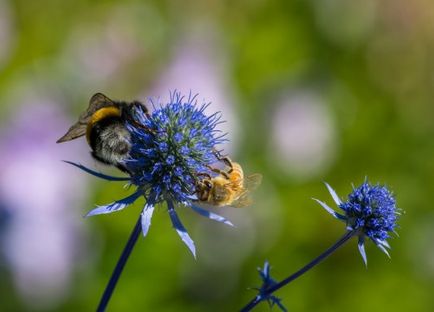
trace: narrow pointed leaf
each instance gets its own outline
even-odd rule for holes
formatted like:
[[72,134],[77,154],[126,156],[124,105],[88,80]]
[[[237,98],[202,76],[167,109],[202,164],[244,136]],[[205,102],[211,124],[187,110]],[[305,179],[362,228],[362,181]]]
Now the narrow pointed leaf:
[[230,226],[234,226],[229,220],[217,214],[202,208],[193,204],[192,203],[190,207],[197,213],[205,217],[218,222],[221,222]]
[[379,250],[381,250],[390,258],[391,258],[389,253],[385,247],[381,244],[377,242],[376,243],[377,247],[381,249]]
[[264,275],[268,277],[270,276],[270,265],[268,261],[265,261],[263,271]]
[[377,240],[377,242],[383,246],[388,249],[392,249],[391,248],[387,241],[383,240]]
[[85,217],[88,217],[101,214],[106,214],[121,210],[125,208],[127,206],[133,203],[138,198],[142,195],[142,193],[138,191],[127,197],[123,199],[114,202],[107,205],[97,207],[86,214]]
[[320,204],[324,209],[337,219],[342,220],[346,220],[346,217],[338,213],[328,206],[328,205],[321,201],[317,199],[313,198],[313,200]]
[[194,257],[195,259],[196,257],[196,251],[194,243],[187,231],[181,222],[176,212],[172,202],[168,202],[169,213],[172,223],[173,226],[182,240],[187,246],[192,253]]
[[141,214],[141,218],[142,230],[143,235],[146,236],[149,230],[151,223],[152,216],[154,211],[154,204],[149,202],[145,205],[145,206]]
[[64,162],[72,165],[92,175],[105,180],[112,181],[130,181],[130,178],[126,177],[116,177],[108,175],[95,171],[84,166],[80,164],[75,163],[70,161],[63,160]]
[[325,181],[325,184],[327,188],[333,199],[338,206],[341,204],[341,201],[334,189],[327,183]]
[[366,267],[367,265],[367,257],[364,245],[364,237],[362,236],[360,236],[358,242],[358,248],[361,255],[365,264]]

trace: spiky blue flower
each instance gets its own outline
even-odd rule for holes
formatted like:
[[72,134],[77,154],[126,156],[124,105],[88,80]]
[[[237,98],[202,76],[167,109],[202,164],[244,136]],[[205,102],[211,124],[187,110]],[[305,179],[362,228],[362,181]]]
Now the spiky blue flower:
[[337,219],[346,222],[347,230],[352,232],[358,236],[358,245],[360,253],[366,265],[367,263],[367,258],[364,245],[366,236],[370,239],[385,253],[389,256],[387,249],[391,249],[387,241],[392,231],[396,234],[397,220],[401,210],[397,208],[393,194],[384,186],[371,184],[367,180],[348,195],[348,201],[341,201],[341,200],[331,186],[325,183],[333,199],[338,206],[344,213],[341,214],[335,211],[326,204],[316,199],[318,203]]
[[[128,158],[124,164],[130,174],[129,183],[136,187],[136,191],[130,196],[105,206],[101,206],[89,212],[87,216],[109,213],[120,210],[131,204],[142,195],[146,198],[146,204],[141,215],[142,231],[145,236],[148,232],[155,205],[163,202],[167,204],[168,211],[172,224],[181,238],[195,257],[195,245],[180,220],[176,211],[178,206],[186,206],[192,208],[196,212],[208,218],[231,225],[229,221],[223,217],[195,205],[195,186],[198,173],[211,173],[209,166],[217,161],[215,146],[225,141],[224,136],[215,128],[220,122],[220,112],[207,116],[204,111],[210,104],[197,105],[196,96],[183,97],[177,91],[170,95],[170,101],[166,105],[150,102],[155,109],[149,117],[138,107],[133,114],[133,119],[127,122],[127,127],[131,135],[131,150]],[[126,179],[107,176],[79,165],[73,164],[90,173],[106,180],[117,181]]]
[[136,114],[137,122],[144,127],[139,127],[133,123],[128,123],[128,127],[132,135],[132,149],[130,153],[130,159],[125,163],[131,173],[132,183],[141,188],[145,188],[156,202],[166,201],[183,202],[188,201],[195,190],[195,178],[197,173],[210,172],[207,166],[217,161],[215,154],[215,146],[223,141],[222,137],[215,128],[220,119],[220,114],[216,113],[208,117],[203,113],[207,105],[199,107],[192,105],[194,97],[184,100],[179,93],[174,93],[166,106],[157,108],[148,119],[144,113]]
[[278,283],[271,277],[270,272],[271,268],[268,261],[266,261],[263,268],[259,267],[257,269],[260,275],[262,282],[261,288],[253,288],[258,291],[257,300],[260,301],[267,301],[270,307],[277,305],[281,311],[288,311],[281,302],[281,299],[271,294],[267,294],[267,290]]

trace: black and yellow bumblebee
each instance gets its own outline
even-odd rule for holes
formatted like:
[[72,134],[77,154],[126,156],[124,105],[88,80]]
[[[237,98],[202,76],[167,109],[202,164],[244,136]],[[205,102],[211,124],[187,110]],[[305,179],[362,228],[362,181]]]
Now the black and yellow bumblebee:
[[78,121],[70,127],[66,134],[59,139],[56,143],[61,143],[75,139],[85,135],[88,143],[91,148],[91,154],[97,160],[105,164],[112,165],[116,167],[124,172],[128,172],[122,161],[126,159],[131,148],[131,135],[126,126],[128,120],[134,123],[133,114],[134,110],[139,106],[148,118],[149,112],[146,106],[142,103],[138,101],[128,102],[111,100],[102,93],[97,93],[91,97],[87,110],[81,114]]

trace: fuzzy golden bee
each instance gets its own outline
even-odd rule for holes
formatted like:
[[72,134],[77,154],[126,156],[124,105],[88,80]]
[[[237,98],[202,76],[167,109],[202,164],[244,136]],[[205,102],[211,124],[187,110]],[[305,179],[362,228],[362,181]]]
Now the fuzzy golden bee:
[[94,158],[103,163],[114,166],[127,173],[127,170],[123,164],[123,160],[125,160],[131,148],[131,142],[130,144],[131,135],[126,126],[126,121],[129,120],[133,122],[132,114],[136,107],[140,106],[144,113],[149,116],[148,109],[143,103],[136,101],[131,102],[113,101],[101,93],[97,93],[90,98],[88,109],[80,115],[79,119],[75,124],[71,126],[67,133],[58,140],[57,143],[69,141],[85,135],[88,143],[91,148],[91,153]]
[[223,206],[242,207],[249,206],[252,202],[249,193],[258,187],[262,180],[262,174],[253,174],[248,176],[244,176],[243,170],[240,164],[231,161],[228,157],[220,158],[226,165],[228,169],[226,170],[211,168],[211,170],[217,173],[217,176],[212,177],[208,174],[199,174],[203,177],[198,180],[196,188],[196,195],[199,202],[215,206]]

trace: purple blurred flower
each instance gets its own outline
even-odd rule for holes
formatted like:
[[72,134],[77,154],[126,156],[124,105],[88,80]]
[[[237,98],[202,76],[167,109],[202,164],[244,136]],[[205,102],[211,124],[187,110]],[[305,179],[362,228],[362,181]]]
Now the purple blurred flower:
[[[230,75],[228,72],[227,60],[225,57],[224,43],[220,42],[218,33],[211,28],[204,25],[198,25],[195,32],[182,36],[181,39],[174,44],[173,58],[163,72],[160,79],[153,87],[151,93],[154,94],[163,94],[170,90],[175,88],[183,94],[187,94],[192,91],[200,90],[201,94],[206,94],[208,98],[213,98],[212,110],[221,111],[225,118],[225,123],[219,126],[223,132],[230,134],[229,142],[225,143],[225,151],[231,154],[236,146],[239,132],[237,116],[233,106],[235,102],[233,92],[230,83]],[[205,113],[211,113],[208,108]]]
[[26,301],[34,307],[39,305],[45,308],[60,302],[67,292],[75,262],[81,248],[79,224],[75,223],[75,214],[71,207],[78,206],[86,191],[86,179],[67,168],[58,160],[64,157],[83,154],[81,149],[70,145],[60,150],[55,144],[57,133],[61,132],[69,123],[57,107],[57,104],[48,100],[32,97],[31,101],[22,101],[29,104],[22,104],[7,126],[3,125],[0,140],[0,173],[0,200],[3,204],[7,215],[11,216],[4,234],[2,248],[17,288]]

